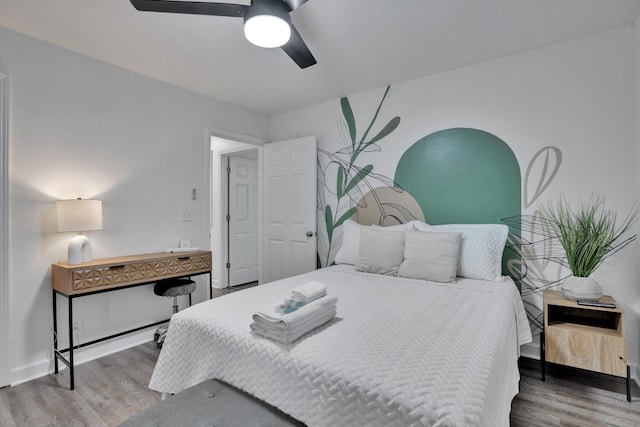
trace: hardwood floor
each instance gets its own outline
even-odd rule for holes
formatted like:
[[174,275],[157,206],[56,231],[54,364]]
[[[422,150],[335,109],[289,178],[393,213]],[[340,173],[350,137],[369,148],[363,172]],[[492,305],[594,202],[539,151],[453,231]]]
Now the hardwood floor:
[[145,344],[77,366],[75,373],[75,391],[68,390],[69,380],[67,369],[56,375],[49,375],[17,386],[0,389],[0,427],[24,426],[34,427],[47,426],[115,426],[137,413],[161,401],[161,394],[147,388],[159,352],[153,341]]
[[[116,426],[131,416],[160,401],[160,393],[149,390],[147,386],[160,350],[151,342],[78,366],[76,372],[76,391],[68,390],[68,376],[66,370],[57,375],[51,375],[13,387],[0,388],[0,427],[24,426],[34,427],[47,426]],[[559,367],[548,367],[546,382],[540,381],[539,362],[528,359],[522,359],[520,393],[512,402],[511,426],[574,426],[578,427],[603,426],[640,426],[640,389],[632,382],[632,403],[626,401],[625,384],[622,379]]]
[[511,426],[564,426],[587,427],[614,426],[618,427],[629,426],[640,426],[640,389],[635,382],[631,381],[632,402],[626,401],[626,385],[624,379],[555,365],[547,365],[546,383],[540,380],[540,361],[522,358],[520,365],[521,378],[520,385],[520,392],[512,402]]

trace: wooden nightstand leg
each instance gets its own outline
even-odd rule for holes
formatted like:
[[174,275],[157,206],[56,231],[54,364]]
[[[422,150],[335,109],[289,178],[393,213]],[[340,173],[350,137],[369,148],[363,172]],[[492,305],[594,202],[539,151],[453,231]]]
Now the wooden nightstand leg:
[[545,351],[545,339],[544,332],[541,332],[540,337],[540,347],[541,369],[541,379],[544,383],[546,380],[546,363],[545,356],[546,358]]
[[629,402],[631,402],[630,382],[630,367],[631,366],[627,365],[626,388],[627,400]]

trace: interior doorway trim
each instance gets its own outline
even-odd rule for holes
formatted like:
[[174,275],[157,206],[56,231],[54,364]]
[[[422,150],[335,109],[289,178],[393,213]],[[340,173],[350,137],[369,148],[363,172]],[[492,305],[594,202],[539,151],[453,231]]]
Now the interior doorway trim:
[[[217,129],[209,127],[207,135],[207,146],[209,169],[209,214],[210,222],[209,226],[210,240],[210,246],[213,253],[213,286],[219,288],[226,288],[226,270],[222,259],[226,260],[225,249],[221,238],[223,231],[222,221],[223,217],[222,208],[223,204],[221,186],[223,181],[221,160],[224,155],[228,155],[240,151],[245,151],[250,148],[258,148],[259,173],[261,177],[262,146],[267,140],[235,132]],[[214,138],[237,142],[239,147],[220,150],[214,150],[212,144]],[[258,257],[260,262],[262,254],[262,248],[260,244]],[[260,210],[261,200],[258,201]]]
[[10,384],[9,349],[10,318],[9,311],[10,306],[9,301],[9,114],[10,80],[9,76],[0,73],[0,387]]

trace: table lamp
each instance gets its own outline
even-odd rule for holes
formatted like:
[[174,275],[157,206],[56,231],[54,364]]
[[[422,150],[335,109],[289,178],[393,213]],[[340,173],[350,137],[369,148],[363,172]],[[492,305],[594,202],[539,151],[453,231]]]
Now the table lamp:
[[92,251],[91,244],[88,238],[82,234],[83,231],[98,230],[102,229],[103,225],[102,208],[102,201],[98,200],[86,200],[78,198],[79,199],[61,200],[56,202],[58,232],[66,232],[73,231],[79,233],[69,242],[68,253],[68,264],[72,265],[92,261]]

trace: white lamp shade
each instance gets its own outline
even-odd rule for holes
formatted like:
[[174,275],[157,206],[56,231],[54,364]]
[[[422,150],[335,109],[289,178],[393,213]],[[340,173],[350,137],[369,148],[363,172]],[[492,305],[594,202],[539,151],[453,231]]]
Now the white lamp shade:
[[269,48],[281,47],[289,41],[291,34],[291,29],[289,24],[283,19],[277,16],[265,14],[263,15],[255,15],[246,20],[244,27],[245,37],[253,44],[260,47]]
[[60,200],[56,202],[58,232],[77,232],[93,230],[99,230],[103,228],[102,201],[98,200],[70,199],[72,200]]

